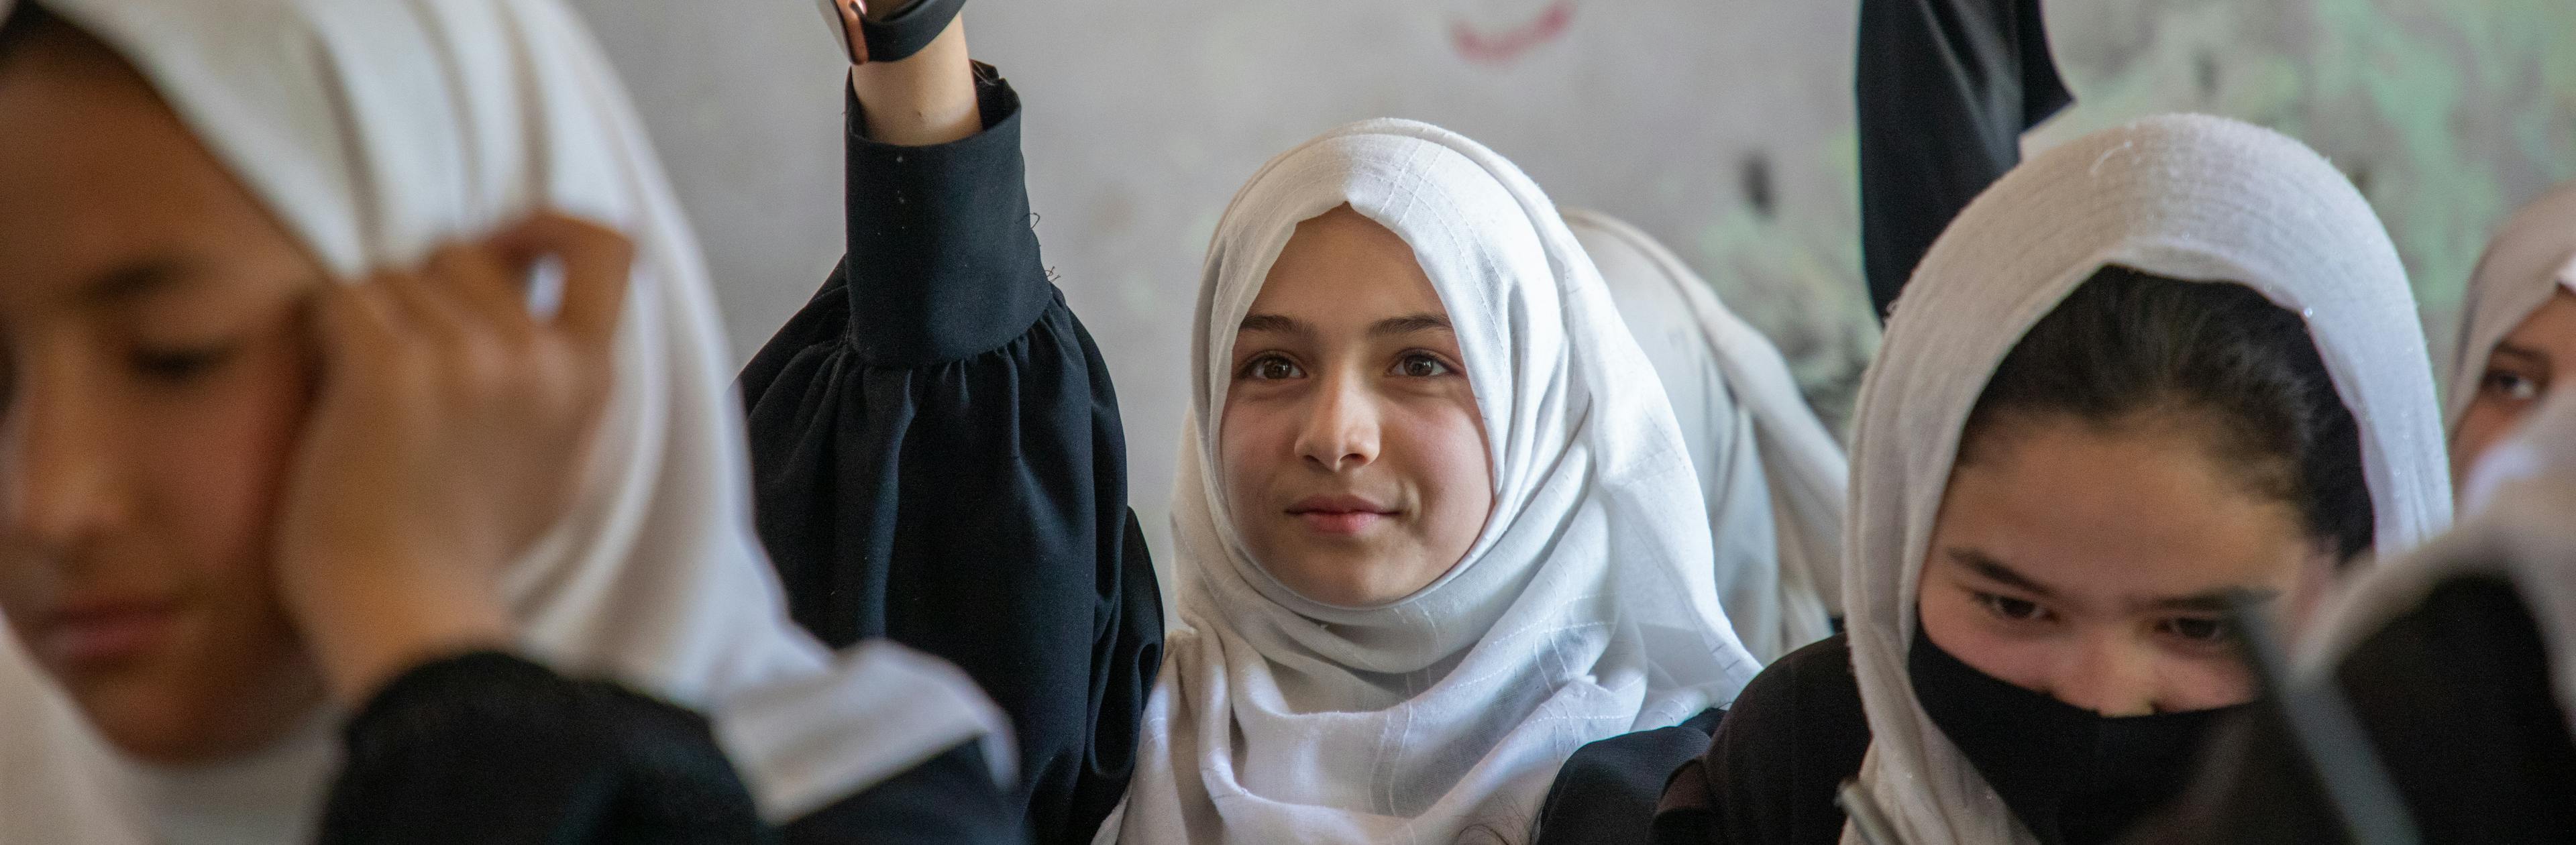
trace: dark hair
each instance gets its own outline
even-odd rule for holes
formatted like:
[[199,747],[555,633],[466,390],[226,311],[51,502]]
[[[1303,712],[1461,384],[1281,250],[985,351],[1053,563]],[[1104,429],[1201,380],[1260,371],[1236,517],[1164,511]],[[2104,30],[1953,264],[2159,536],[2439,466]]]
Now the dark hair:
[[2371,546],[2374,536],[2374,510],[2363,471],[2357,422],[2340,398],[2302,318],[2239,284],[2185,282],[2109,265],[2090,278],[2026,333],[1997,367],[1967,420],[1960,443],[1959,463],[1967,463],[1979,434],[1990,434],[1999,415],[2014,412],[2058,412],[2107,426],[2133,420],[2142,412],[2175,412],[2200,423],[2215,456],[2258,493],[2298,506],[2311,536],[2332,542],[2345,562]]
[[41,33],[66,25],[59,17],[31,2],[21,2],[0,21],[0,61],[4,61],[18,49]]

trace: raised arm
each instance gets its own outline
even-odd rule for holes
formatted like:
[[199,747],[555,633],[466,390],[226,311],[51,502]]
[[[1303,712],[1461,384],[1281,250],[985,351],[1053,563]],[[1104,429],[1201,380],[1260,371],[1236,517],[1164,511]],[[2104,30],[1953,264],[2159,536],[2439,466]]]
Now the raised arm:
[[1882,319],[1930,244],[1968,202],[2019,161],[2019,136],[2072,103],[2050,55],[2038,0],[1862,0],[1858,33],[1856,88],[1865,276],[1875,309]]
[[934,654],[967,671],[1013,719],[1024,780],[1012,806],[1041,843],[1083,843],[1125,791],[1143,702],[1159,667],[1161,608],[1141,533],[1127,504],[1124,440],[1107,366],[1047,275],[1025,189],[1018,97],[993,68],[968,62],[961,26],[953,24],[915,55],[854,66],[847,101],[847,255],[821,290],[757,355],[740,378],[748,409],[759,532],[781,574],[794,619],[836,648],[879,636]]

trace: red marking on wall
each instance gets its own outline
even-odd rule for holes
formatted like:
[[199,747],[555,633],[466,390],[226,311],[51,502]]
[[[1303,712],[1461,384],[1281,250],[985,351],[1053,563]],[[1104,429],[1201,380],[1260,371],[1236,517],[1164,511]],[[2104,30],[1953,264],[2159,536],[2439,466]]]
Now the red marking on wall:
[[1453,45],[1461,56],[1473,62],[1498,65],[1512,63],[1533,49],[1562,37],[1569,29],[1574,10],[1574,0],[1556,0],[1527,22],[1495,33],[1483,33],[1464,21],[1453,21],[1451,29]]

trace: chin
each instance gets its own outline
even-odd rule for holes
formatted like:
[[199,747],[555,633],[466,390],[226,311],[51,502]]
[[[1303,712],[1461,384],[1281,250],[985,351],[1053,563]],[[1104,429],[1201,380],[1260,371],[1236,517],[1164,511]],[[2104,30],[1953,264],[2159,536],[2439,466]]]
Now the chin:
[[293,680],[294,672],[274,673],[266,679],[208,677],[183,671],[166,673],[157,666],[106,674],[72,685],[71,694],[84,718],[122,755],[150,764],[175,765],[214,763],[254,753],[287,735],[322,701],[318,679],[308,688]]

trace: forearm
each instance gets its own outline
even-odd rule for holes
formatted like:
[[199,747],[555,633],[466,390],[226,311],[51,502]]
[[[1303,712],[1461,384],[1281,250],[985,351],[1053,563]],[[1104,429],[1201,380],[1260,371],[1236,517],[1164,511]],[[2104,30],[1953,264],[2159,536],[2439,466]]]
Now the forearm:
[[852,88],[859,102],[869,138],[880,143],[904,146],[925,146],[951,142],[971,136],[983,128],[977,93],[960,15],[925,49],[901,60],[853,65],[851,72]]

